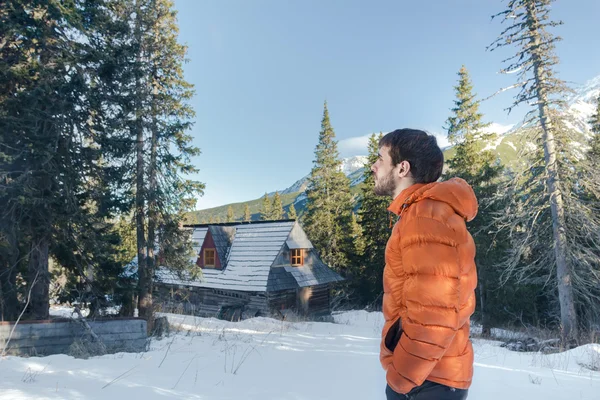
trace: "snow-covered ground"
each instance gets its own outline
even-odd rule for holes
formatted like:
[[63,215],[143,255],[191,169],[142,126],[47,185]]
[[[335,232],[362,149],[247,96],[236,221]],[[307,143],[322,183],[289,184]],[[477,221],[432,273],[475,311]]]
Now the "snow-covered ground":
[[[181,331],[161,340],[153,340],[147,353],[122,353],[83,360],[61,355],[36,358],[6,357],[0,361],[0,399],[106,399],[117,400],[181,398],[210,400],[266,399],[313,400],[384,399],[385,377],[378,360],[380,330],[383,322],[381,313],[355,311],[336,315],[336,323],[299,322],[294,323],[265,318],[257,318],[237,323],[167,314],[171,323]],[[547,355],[511,352],[499,346],[500,342],[474,339],[476,359],[474,380],[469,399],[503,400],[534,399],[600,399],[600,373],[589,370],[584,365],[600,364],[600,345],[587,345],[561,354]]]

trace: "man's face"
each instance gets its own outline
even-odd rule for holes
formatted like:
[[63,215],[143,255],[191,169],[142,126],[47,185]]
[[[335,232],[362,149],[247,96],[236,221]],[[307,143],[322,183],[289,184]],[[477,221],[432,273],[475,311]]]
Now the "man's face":
[[371,169],[374,175],[375,185],[374,191],[376,195],[385,196],[394,196],[398,183],[398,172],[396,166],[393,165],[388,146],[384,146],[379,149],[377,161],[372,165]]

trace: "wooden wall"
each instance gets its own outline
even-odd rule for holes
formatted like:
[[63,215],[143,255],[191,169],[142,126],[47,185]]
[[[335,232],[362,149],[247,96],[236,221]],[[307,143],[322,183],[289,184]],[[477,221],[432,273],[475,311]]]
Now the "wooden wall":
[[205,317],[216,317],[222,306],[239,306],[264,316],[269,315],[266,293],[256,292],[247,292],[217,289],[193,287],[179,287],[168,285],[157,285],[157,297],[161,306],[161,311],[166,312],[172,312]]
[[330,285],[326,284],[311,287],[270,292],[247,292],[194,287],[179,287],[168,285],[156,285],[157,289],[156,298],[161,307],[159,311],[185,314],[203,317],[216,317],[223,306],[236,306],[241,307],[247,312],[245,316],[249,317],[258,315],[280,317],[280,310],[293,311],[302,316],[320,316],[330,314]]
[[[76,339],[86,338],[86,331],[81,323],[75,320],[66,320],[56,320],[37,321],[21,321],[16,327],[11,337],[10,333],[14,324],[13,322],[0,322],[0,347],[3,348],[10,335],[10,340],[7,349],[7,354],[14,355],[37,355],[68,354],[71,346]],[[113,319],[87,321],[91,328],[105,346],[108,353],[121,352],[136,352],[145,351],[147,339],[147,326],[146,321],[140,318],[121,318]]]

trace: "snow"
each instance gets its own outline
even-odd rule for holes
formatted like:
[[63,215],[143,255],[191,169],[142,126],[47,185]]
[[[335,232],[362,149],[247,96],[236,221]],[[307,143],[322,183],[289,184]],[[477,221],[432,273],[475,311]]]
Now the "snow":
[[514,142],[508,141],[505,143],[512,148],[516,151],[517,151],[517,149],[515,145],[512,143]]
[[[355,157],[344,158],[341,160],[340,171],[344,173],[347,176],[349,176],[363,168],[368,160],[368,156],[353,156]],[[301,191],[304,193],[308,184],[308,180],[310,177],[310,173],[299,180],[297,180],[294,184],[287,188],[279,191],[280,194],[284,194],[295,193]],[[297,203],[302,200],[299,196],[293,203]],[[276,192],[268,193],[268,196],[272,196]]]
[[575,93],[570,100],[570,103],[576,103],[580,101],[586,103],[596,103],[597,99],[600,94],[600,75],[599,75],[589,80],[583,85],[577,88]]
[[501,143],[505,137],[499,136],[492,143],[488,143],[486,147],[483,150],[483,151],[492,150],[496,149]]
[[526,142],[525,145],[526,148],[530,151],[534,151],[538,148],[537,147],[534,143],[530,142]]
[[590,102],[588,103],[581,101],[577,101],[570,106],[569,109],[577,118],[582,119],[587,121],[594,114],[595,110],[594,104]]
[[[65,305],[50,305],[50,315],[55,317],[66,318],[78,318],[78,314],[74,311],[74,307]],[[116,315],[119,313],[120,307],[108,307],[103,309],[100,313],[101,316],[108,315]],[[82,307],[81,306],[80,311],[83,317],[88,317],[90,309]]]
[[349,158],[344,158],[341,165],[340,169],[346,176],[350,175],[356,171],[363,168],[368,161],[368,156],[356,156]]
[[[161,340],[152,340],[147,353],[121,353],[83,360],[61,355],[28,358],[6,357],[0,360],[0,399],[108,399],[115,400],[180,398],[210,400],[241,399],[310,400],[384,399],[385,374],[378,361],[380,332],[383,321],[382,314],[353,311],[335,315],[336,323],[286,322],[268,318],[256,318],[236,323],[164,313],[178,332]],[[475,371],[469,398],[493,400],[546,399],[600,399],[600,373],[587,369],[585,365],[600,364],[600,345],[586,345],[560,354],[516,353],[501,347],[498,341],[474,339]],[[495,334],[511,334],[498,330]]]
[[483,129],[483,132],[488,133],[494,133],[499,135],[503,135],[511,131],[515,125],[515,124],[502,125],[502,124],[497,123],[493,122],[495,123],[489,123],[491,124],[487,127]]

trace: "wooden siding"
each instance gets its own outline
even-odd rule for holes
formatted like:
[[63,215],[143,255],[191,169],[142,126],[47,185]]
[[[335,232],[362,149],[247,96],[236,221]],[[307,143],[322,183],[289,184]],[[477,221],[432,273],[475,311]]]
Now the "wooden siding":
[[[264,315],[280,316],[282,309],[305,315],[321,315],[330,313],[330,284],[344,279],[323,263],[297,221],[276,221],[265,223],[235,224],[194,228],[193,238],[202,241],[199,252],[198,264],[203,265],[203,248],[215,248],[217,252],[216,263],[223,268],[203,268],[203,277],[198,280],[179,276],[165,268],[159,269],[156,274],[165,311],[172,311],[202,316],[216,316],[222,307],[235,306],[250,310],[258,310]],[[304,248],[304,266],[291,266],[290,248]]]
[[276,315],[282,310],[291,310],[300,315],[307,316],[317,316],[330,314],[330,285],[326,284],[317,286],[295,289],[291,289],[268,293],[268,303],[271,314]]
[[311,287],[312,291],[311,295],[308,301],[308,311],[309,315],[327,315],[331,313],[330,300],[330,292],[331,292],[329,283],[328,284]]
[[242,309],[245,316],[249,317],[258,315],[265,316],[281,317],[283,311],[291,311],[303,316],[320,316],[330,314],[330,285],[324,285],[266,293],[238,291],[192,287],[180,287],[168,285],[159,285],[156,290],[156,298],[162,312],[169,312],[206,317],[216,317],[223,307],[238,307]]
[[[90,339],[87,331],[79,320],[71,319],[63,319],[59,320],[31,321],[20,321],[15,327],[13,322],[0,322],[0,345],[3,349],[10,336],[10,340],[6,351],[8,355],[31,356],[37,356],[57,354],[68,354],[71,349],[71,345],[77,341],[85,338]],[[117,318],[115,319],[108,319],[88,320],[89,325],[93,331],[103,343],[108,353],[125,352],[136,352],[145,351],[147,342],[147,322],[140,318]]]
[[228,307],[230,306],[239,307],[247,311],[252,311],[254,316],[258,313],[259,315],[268,316],[269,312],[265,293],[237,291],[207,288],[193,287],[180,287],[169,285],[159,285],[157,288],[157,298],[163,312],[171,312],[204,317],[216,317],[222,307]]

